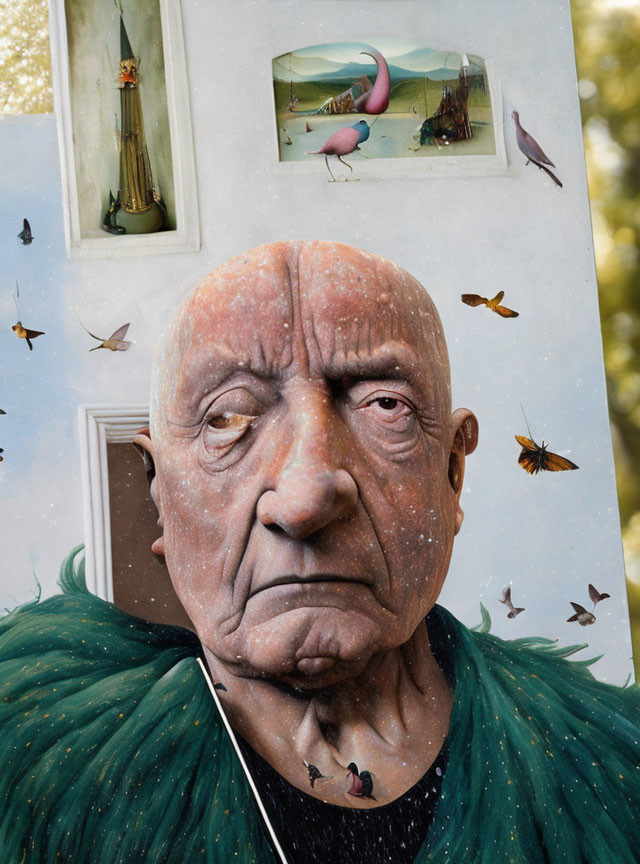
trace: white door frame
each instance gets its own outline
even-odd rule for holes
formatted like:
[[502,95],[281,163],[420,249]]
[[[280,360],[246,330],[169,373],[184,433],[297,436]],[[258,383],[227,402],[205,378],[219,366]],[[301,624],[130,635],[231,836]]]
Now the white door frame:
[[87,586],[90,592],[113,603],[113,592],[110,515],[107,452],[107,444],[131,442],[137,431],[149,424],[149,410],[147,406],[135,405],[114,406],[102,405],[80,405],[78,411],[85,537],[85,572]]

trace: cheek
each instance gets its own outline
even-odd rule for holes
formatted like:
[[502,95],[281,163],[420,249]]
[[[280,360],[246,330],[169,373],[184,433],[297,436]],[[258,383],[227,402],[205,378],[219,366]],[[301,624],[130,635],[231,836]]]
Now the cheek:
[[224,550],[228,546],[229,508],[224,505],[226,495],[216,477],[203,476],[201,471],[173,470],[163,476],[162,488],[167,491],[162,496],[163,527],[166,561],[176,592],[191,615],[193,605],[225,588],[223,578]]
[[434,601],[447,570],[453,543],[455,520],[455,498],[442,466],[429,470],[422,461],[402,478],[381,488],[372,497],[372,517],[377,524],[386,526],[380,537],[391,578],[390,591],[403,601],[414,596],[419,604],[428,596]]

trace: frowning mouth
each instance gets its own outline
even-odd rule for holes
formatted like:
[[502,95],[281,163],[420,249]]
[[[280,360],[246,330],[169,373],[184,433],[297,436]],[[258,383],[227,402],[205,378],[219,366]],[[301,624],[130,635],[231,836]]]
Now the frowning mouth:
[[268,579],[264,583],[257,586],[250,592],[248,600],[266,590],[283,586],[291,586],[303,590],[307,586],[327,584],[362,586],[370,588],[373,584],[371,580],[360,576],[352,575],[341,575],[329,573],[315,573],[310,575],[300,576],[293,574],[287,574]]

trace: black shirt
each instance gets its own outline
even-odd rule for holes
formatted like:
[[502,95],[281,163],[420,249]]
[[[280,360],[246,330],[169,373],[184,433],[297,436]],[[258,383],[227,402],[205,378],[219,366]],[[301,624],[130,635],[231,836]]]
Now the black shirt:
[[289,864],[412,864],[426,838],[440,792],[447,756],[446,742],[432,765],[418,782],[402,796],[389,804],[369,809],[355,809],[322,802],[291,785],[263,759],[242,738],[237,739],[262,799],[265,808]]

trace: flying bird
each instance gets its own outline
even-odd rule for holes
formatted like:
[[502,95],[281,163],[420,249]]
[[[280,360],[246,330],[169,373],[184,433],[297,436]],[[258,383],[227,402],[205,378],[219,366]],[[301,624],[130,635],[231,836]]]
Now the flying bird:
[[[570,601],[576,613],[568,619],[567,622],[577,622],[583,626],[587,626],[593,624],[596,620],[596,616],[579,604]],[[600,593],[593,584],[589,583],[588,588],[588,592],[593,605],[593,610],[595,610],[596,605],[603,600],[610,598],[609,593]]]
[[563,186],[562,182],[556,176],[547,166],[556,167],[546,155],[536,140],[521,126],[518,112],[514,110],[511,115],[515,122],[517,143],[520,150],[527,159],[527,165],[530,161],[548,174],[551,178],[559,187]]
[[377,74],[375,82],[371,89],[361,94],[355,101],[355,107],[357,112],[365,113],[371,115],[378,115],[384,112],[387,108],[389,104],[390,84],[390,74],[387,62],[382,54],[374,49],[371,51],[362,51],[361,54],[365,54],[371,57],[375,60],[377,67]]
[[503,590],[503,595],[499,602],[506,604],[509,610],[507,618],[513,619],[517,617],[517,615],[526,610],[524,607],[514,607],[511,597],[511,587],[508,587]]
[[17,337],[25,339],[30,351],[33,350],[32,340],[41,335],[45,335],[44,331],[38,331],[25,328],[19,320],[17,323],[11,327],[14,332],[15,330]]
[[470,306],[476,307],[484,304],[488,308],[502,317],[507,318],[519,317],[519,313],[501,305],[500,304],[504,296],[504,291],[500,291],[495,297],[489,299],[476,294],[461,294],[462,302]]
[[4,461],[4,457],[1,455],[4,451],[4,448],[0,448],[0,462]]
[[333,182],[335,182],[336,178],[331,171],[328,161],[328,155],[335,155],[341,163],[347,166],[352,174],[353,171],[352,166],[345,162],[341,157],[346,155],[359,149],[359,145],[369,138],[370,131],[370,127],[365,120],[361,120],[351,125],[341,128],[332,134],[318,151],[311,151],[312,154],[324,154],[326,165]]
[[16,280],[16,294],[14,295],[14,300],[19,320],[12,326],[12,330],[16,333],[17,337],[25,339],[30,351],[34,350],[31,340],[41,335],[45,335],[43,331],[37,331],[24,327],[20,319],[21,317],[18,304],[19,294],[19,287]]
[[567,619],[567,623],[577,621],[582,626],[587,626],[593,624],[596,620],[596,616],[587,610],[582,606],[570,600],[570,602],[575,611],[574,615]]
[[351,785],[347,793],[356,797],[365,798],[376,800],[372,793],[373,791],[373,777],[369,771],[358,772],[356,764],[352,762],[347,767],[348,772],[347,779],[351,779]]
[[330,776],[323,775],[321,771],[313,764],[307,762],[303,760],[308,772],[309,780],[311,787],[314,788],[315,782],[320,781],[328,781],[334,778]]
[[597,590],[593,584],[589,583],[588,590],[590,598],[594,605],[594,609],[598,602],[610,598],[610,594],[606,593],[601,593]]
[[30,245],[34,239],[31,230],[30,224],[27,218],[23,218],[23,228],[21,232],[17,235],[21,241],[23,246]]
[[103,348],[113,351],[126,351],[133,344],[129,341],[125,341],[124,338],[127,333],[130,323],[126,323],[116,330],[112,335],[107,338],[103,338],[96,335],[89,331],[78,317],[79,322],[85,331],[93,338],[102,343],[89,350],[94,351]]

